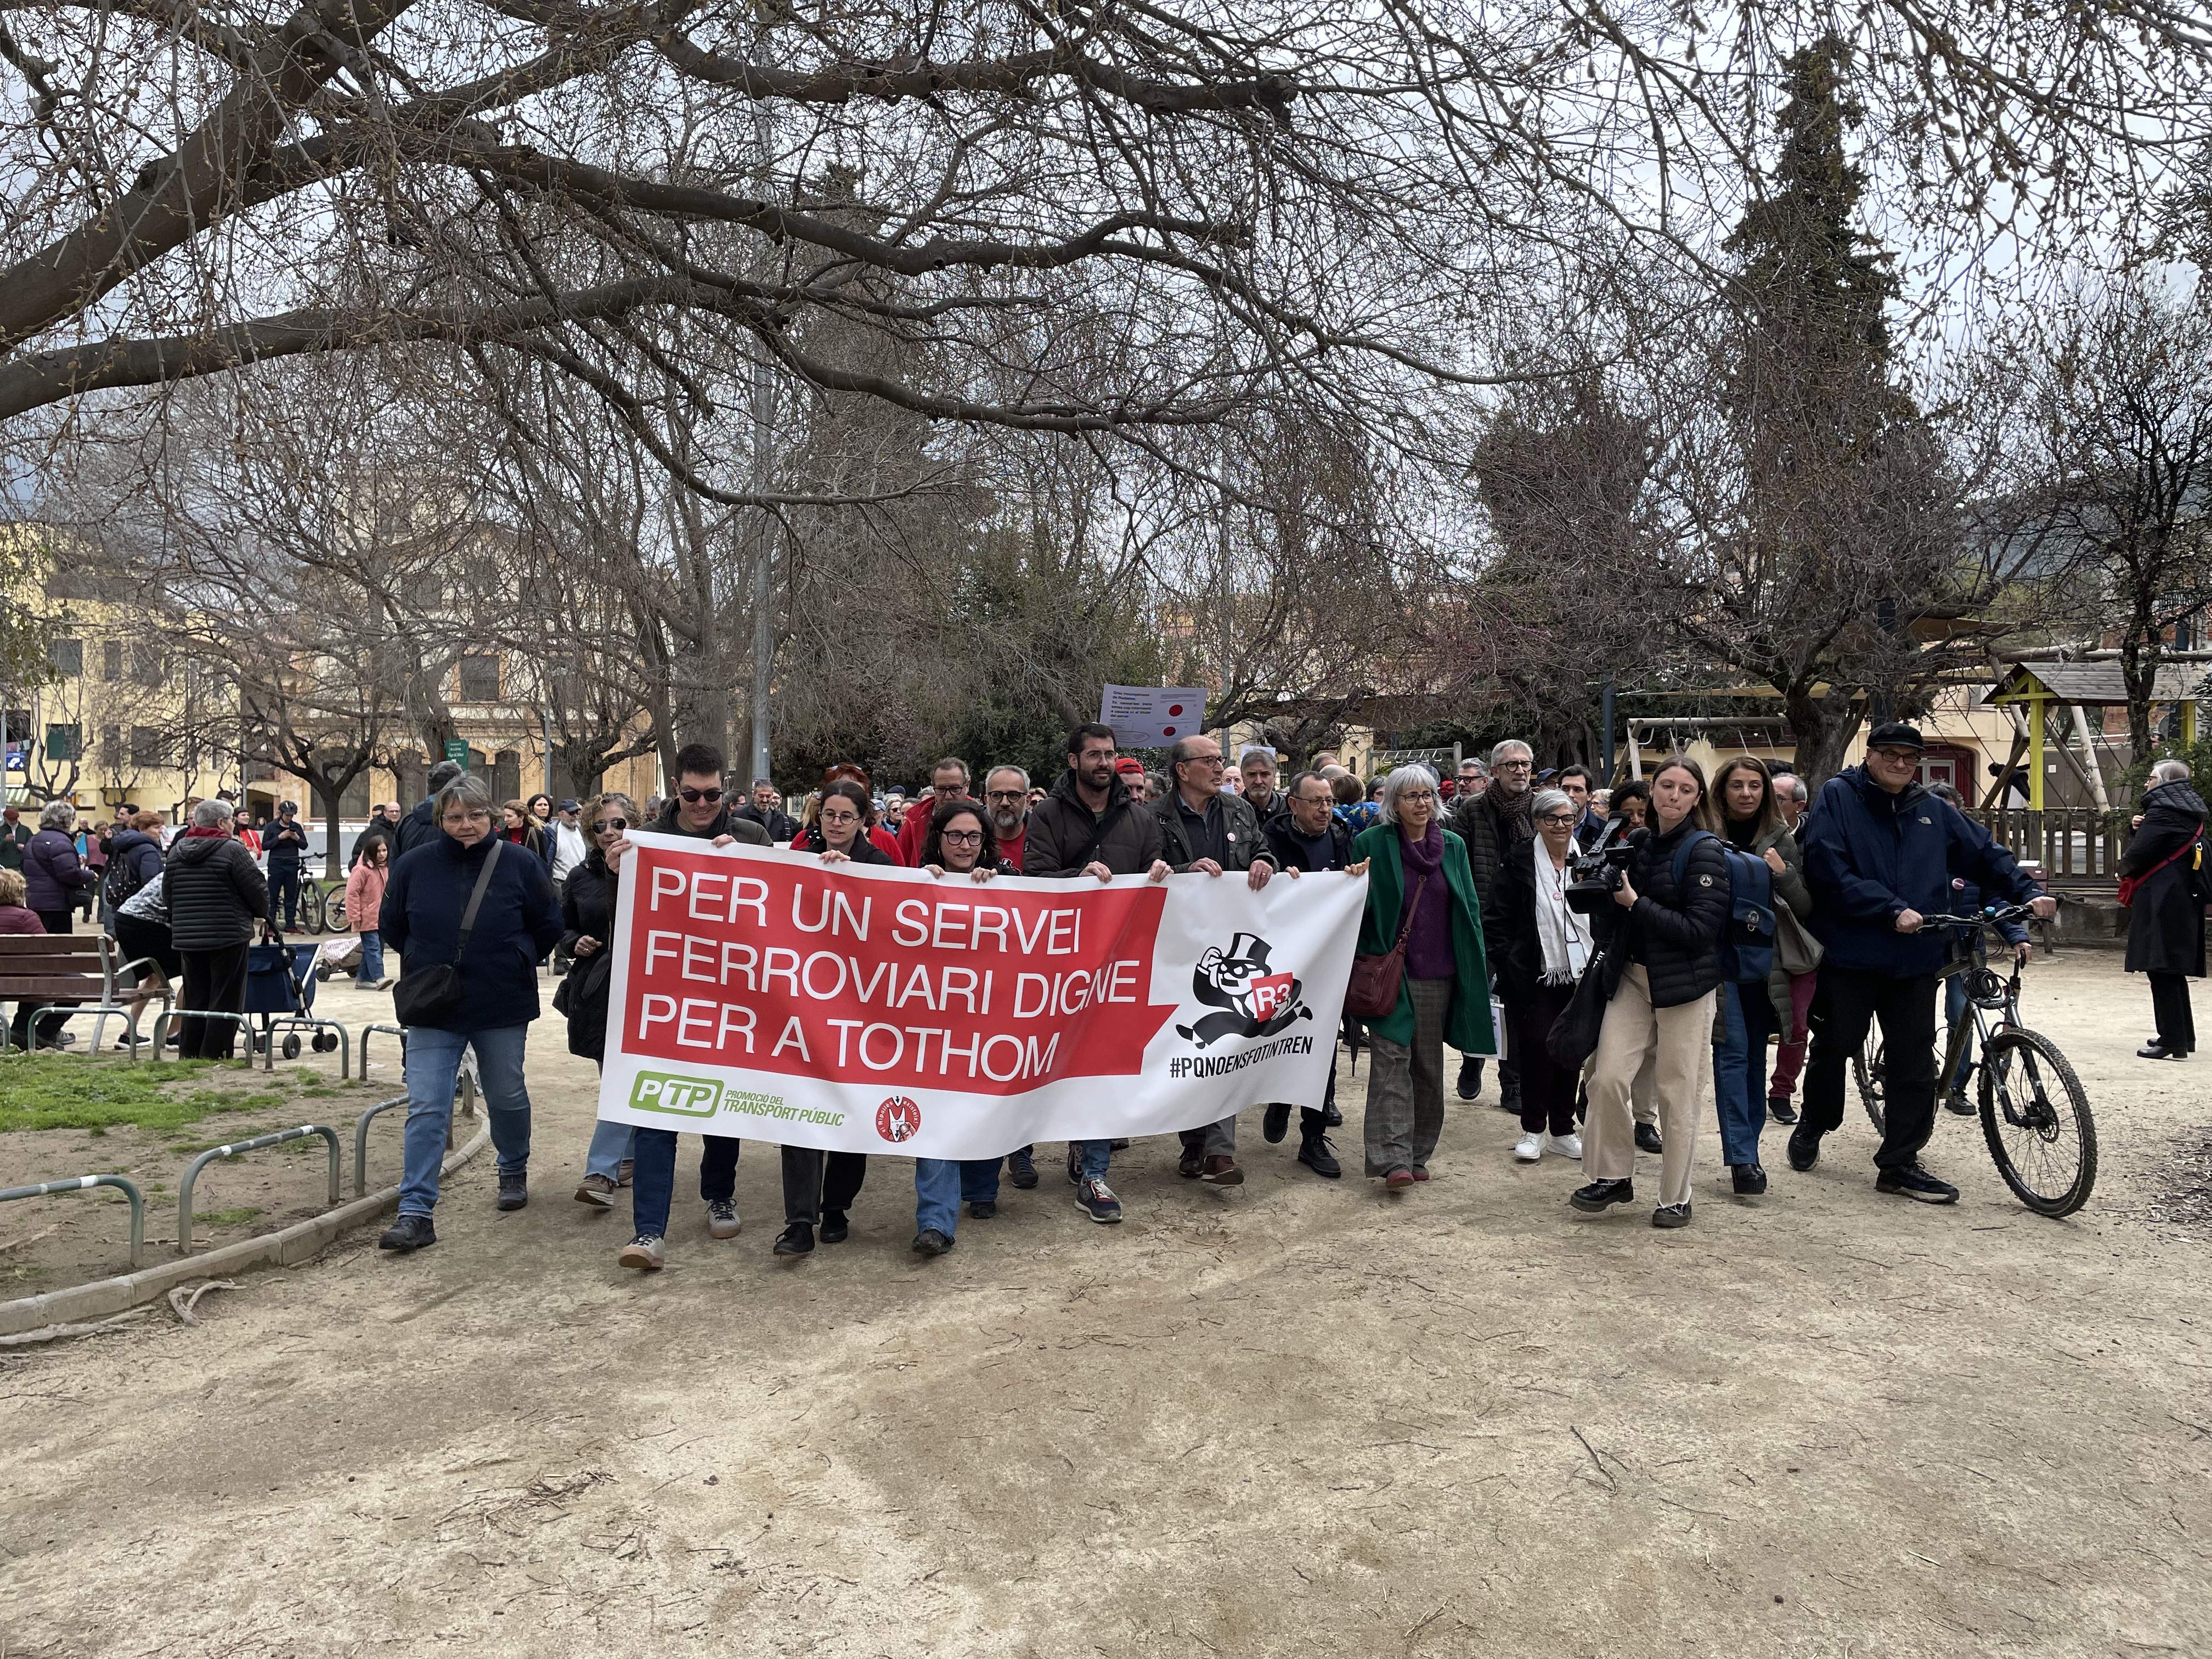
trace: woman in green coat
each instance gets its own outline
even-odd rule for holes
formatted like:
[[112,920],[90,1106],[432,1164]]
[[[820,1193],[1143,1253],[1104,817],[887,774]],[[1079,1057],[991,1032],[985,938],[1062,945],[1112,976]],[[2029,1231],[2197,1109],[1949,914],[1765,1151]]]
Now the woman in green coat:
[[1425,767],[1408,764],[1390,773],[1382,785],[1381,822],[1360,833],[1353,843],[1353,859],[1368,861],[1370,885],[1358,949],[1362,953],[1385,954],[1406,928],[1405,969],[1397,1005],[1389,1017],[1368,1022],[1373,1055],[1364,1125],[1364,1171],[1395,1194],[1429,1177],[1428,1165],[1443,1125],[1443,1043],[1471,1054],[1496,1053],[1479,902],[1462,840],[1440,826],[1437,778]]

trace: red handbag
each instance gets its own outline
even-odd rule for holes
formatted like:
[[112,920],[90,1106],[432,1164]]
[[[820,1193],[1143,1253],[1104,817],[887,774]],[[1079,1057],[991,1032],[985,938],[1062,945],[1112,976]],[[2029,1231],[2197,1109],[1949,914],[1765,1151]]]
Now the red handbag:
[[1412,926],[1426,878],[1425,874],[1417,882],[1393,946],[1384,954],[1355,954],[1343,1005],[1345,1013],[1360,1019],[1384,1019],[1395,1011],[1402,986],[1405,955]]

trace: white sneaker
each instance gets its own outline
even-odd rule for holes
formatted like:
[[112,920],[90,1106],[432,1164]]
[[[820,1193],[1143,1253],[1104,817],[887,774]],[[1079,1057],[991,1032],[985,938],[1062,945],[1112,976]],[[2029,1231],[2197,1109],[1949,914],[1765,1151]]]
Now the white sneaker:
[[1547,1150],[1572,1160],[1580,1160],[1583,1156],[1583,1146],[1580,1134],[1570,1133],[1563,1136],[1549,1136],[1547,1139]]
[[1516,1144],[1513,1155],[1517,1163],[1532,1164],[1540,1160],[1543,1149],[1544,1137],[1534,1133],[1522,1134]]

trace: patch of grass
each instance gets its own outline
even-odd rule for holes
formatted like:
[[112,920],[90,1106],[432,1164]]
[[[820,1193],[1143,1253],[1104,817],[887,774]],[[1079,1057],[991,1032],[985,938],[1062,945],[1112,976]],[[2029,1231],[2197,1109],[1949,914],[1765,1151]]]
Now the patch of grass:
[[237,1093],[210,1089],[185,1091],[171,1086],[204,1076],[214,1067],[210,1061],[168,1061],[134,1064],[120,1060],[35,1055],[0,1060],[0,1131],[77,1128],[98,1136],[109,1127],[134,1125],[160,1134],[181,1130],[210,1115],[264,1109],[283,1103],[285,1095],[273,1091]]
[[195,1221],[215,1226],[242,1225],[255,1220],[265,1212],[257,1206],[239,1206],[212,1212],[195,1212]]

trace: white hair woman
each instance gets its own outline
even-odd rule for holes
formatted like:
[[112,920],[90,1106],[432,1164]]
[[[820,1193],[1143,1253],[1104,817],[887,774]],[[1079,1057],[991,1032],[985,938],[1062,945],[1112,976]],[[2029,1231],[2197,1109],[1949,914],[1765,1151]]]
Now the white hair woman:
[[1521,1078],[1519,1111],[1522,1133],[1513,1152],[1516,1162],[1537,1163],[1547,1151],[1573,1160],[1583,1155],[1574,1121],[1580,1068],[1556,1066],[1547,1048],[1547,1035],[1571,999],[1577,984],[1595,952],[1589,921],[1567,904],[1566,892],[1582,809],[1565,791],[1548,787],[1537,793],[1531,806],[1538,837],[1504,855],[1497,883],[1483,896],[1486,941],[1493,956]]
[[[394,1006],[407,1026],[404,1072],[410,1101],[398,1218],[378,1240],[381,1249],[406,1254],[436,1242],[432,1224],[459,1070],[464,1049],[475,1048],[497,1163],[499,1210],[520,1210],[526,1202],[532,1108],[524,1077],[527,1029],[540,1013],[536,966],[562,935],[562,916],[544,860],[495,835],[493,799],[481,779],[464,773],[432,798],[436,838],[415,848],[394,866],[380,909],[380,933],[404,963]],[[410,994],[408,978],[445,965],[454,969],[455,994],[426,1007]],[[466,939],[462,939],[462,920],[474,910]]]
[[70,801],[58,800],[48,803],[40,813],[39,829],[23,849],[22,869],[27,892],[27,908],[38,915],[49,934],[64,934],[72,932],[72,919],[81,892],[94,884],[95,876],[82,864],[76,847],[76,811]]
[[1361,831],[1352,844],[1353,870],[1366,869],[1370,879],[1358,949],[1364,953],[1383,955],[1404,940],[1404,970],[1396,1005],[1389,1015],[1368,1023],[1374,1056],[1364,1124],[1364,1171],[1395,1195],[1427,1179],[1443,1116],[1443,1045],[1447,1042],[1464,1053],[1488,1054],[1497,1051],[1479,902],[1462,841],[1440,825],[1437,779],[1425,766],[1401,766],[1382,781],[1378,823]]

